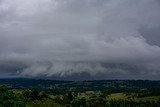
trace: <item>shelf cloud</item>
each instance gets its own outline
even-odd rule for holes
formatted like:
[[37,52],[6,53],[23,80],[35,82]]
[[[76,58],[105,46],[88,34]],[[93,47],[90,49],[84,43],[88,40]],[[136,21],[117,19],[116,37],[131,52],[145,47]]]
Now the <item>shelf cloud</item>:
[[159,11],[160,9],[160,4],[159,0],[122,0],[118,1],[110,0],[13,0],[0,0],[0,73],[18,77],[28,77],[58,79],[65,79],[69,78],[76,79],[146,79],[160,79],[160,17]]

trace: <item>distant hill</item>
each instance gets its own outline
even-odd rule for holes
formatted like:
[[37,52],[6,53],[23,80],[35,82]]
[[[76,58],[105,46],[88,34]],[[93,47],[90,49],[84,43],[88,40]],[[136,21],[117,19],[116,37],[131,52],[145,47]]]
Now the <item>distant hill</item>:
[[156,88],[160,88],[160,81],[142,80],[102,80],[84,81],[68,81],[50,80],[36,79],[18,78],[10,79],[12,78],[8,79],[0,79],[0,84],[5,84],[11,86],[12,89],[35,89],[49,91],[47,92],[63,93],[72,91],[73,92],[83,92],[92,90],[93,91],[110,92],[123,92],[127,91],[145,89]]

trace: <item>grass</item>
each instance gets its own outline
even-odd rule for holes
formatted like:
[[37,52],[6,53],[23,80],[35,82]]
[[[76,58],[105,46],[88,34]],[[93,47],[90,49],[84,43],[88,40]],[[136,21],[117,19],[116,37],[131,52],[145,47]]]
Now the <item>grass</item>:
[[158,101],[160,98],[160,96],[150,96],[148,97],[136,98],[133,100],[138,101]]
[[127,96],[123,93],[115,93],[113,94],[109,94],[111,95],[107,96],[107,98],[112,99],[127,99]]
[[114,99],[117,100],[130,100],[138,102],[141,101],[156,101],[160,100],[160,96],[151,96],[139,98],[134,97],[136,98],[127,98],[127,96],[123,93],[113,93],[115,94],[111,94],[108,96],[106,97],[110,100]]

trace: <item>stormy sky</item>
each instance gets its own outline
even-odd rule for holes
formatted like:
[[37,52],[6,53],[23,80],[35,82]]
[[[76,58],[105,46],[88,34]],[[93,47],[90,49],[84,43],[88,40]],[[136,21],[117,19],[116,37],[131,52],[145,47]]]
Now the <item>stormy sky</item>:
[[160,0],[0,0],[0,78],[9,77],[25,77],[38,78],[61,79],[81,80],[92,79],[151,79],[158,80],[160,77]]

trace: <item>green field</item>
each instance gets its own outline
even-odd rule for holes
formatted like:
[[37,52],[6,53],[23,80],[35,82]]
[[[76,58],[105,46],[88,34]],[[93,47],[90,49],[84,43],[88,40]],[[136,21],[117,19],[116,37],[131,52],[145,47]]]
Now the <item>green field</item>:
[[[155,81],[126,81],[128,80],[122,81],[115,80],[111,81],[112,80],[104,81],[83,81],[77,82],[55,81],[33,80],[27,80],[22,81],[18,79],[13,81],[9,80],[3,80],[4,83],[9,83],[9,85],[0,85],[0,107],[160,107],[160,88],[158,84],[160,84],[160,82]],[[32,81],[36,82],[32,84]]]

